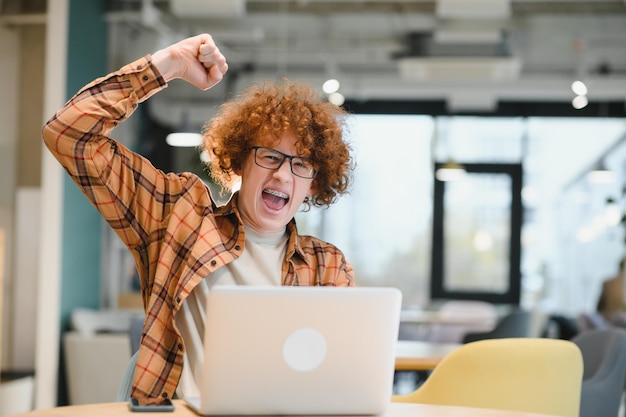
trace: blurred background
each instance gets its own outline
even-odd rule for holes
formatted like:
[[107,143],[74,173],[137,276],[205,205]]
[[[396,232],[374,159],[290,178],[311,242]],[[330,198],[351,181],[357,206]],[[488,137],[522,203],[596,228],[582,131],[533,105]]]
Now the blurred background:
[[[148,103],[144,114],[153,134],[126,138],[169,169],[203,171],[195,148],[159,147],[169,131],[199,129],[221,103],[254,82],[284,77],[307,80],[321,90],[326,84],[328,98],[353,113],[349,136],[358,164],[353,192],[329,210],[318,210],[298,217],[304,230],[335,243],[346,251],[361,285],[393,285],[403,288],[405,305],[426,306],[431,300],[431,279],[442,280],[444,292],[473,293],[516,293],[495,298],[573,313],[594,308],[601,281],[615,273],[623,251],[622,229],[625,122],[623,118],[626,89],[626,13],[624,1],[321,1],[214,1],[209,8],[201,1],[176,0],[168,1],[112,1],[107,3],[109,67],[114,68],[190,34],[211,32],[231,65],[226,80],[215,89],[205,93],[183,83],[175,83]],[[461,187],[447,182],[441,193],[435,193],[435,164],[450,161],[477,165]],[[586,175],[597,168],[611,168],[610,178],[590,179]],[[447,220],[433,230],[438,215]],[[496,163],[501,171],[483,172]],[[438,197],[443,211],[433,212]],[[336,80],[331,89],[326,82]]]

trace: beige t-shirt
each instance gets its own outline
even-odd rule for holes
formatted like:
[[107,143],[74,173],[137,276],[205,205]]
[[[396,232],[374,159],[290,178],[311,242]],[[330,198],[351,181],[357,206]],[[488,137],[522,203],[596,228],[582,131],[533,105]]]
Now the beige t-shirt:
[[246,239],[245,249],[239,258],[214,272],[195,287],[184,302],[175,318],[175,323],[182,335],[186,348],[182,373],[176,392],[179,398],[200,396],[199,381],[202,373],[204,329],[206,306],[206,299],[209,289],[215,285],[266,285],[274,286],[281,285],[282,265],[285,256],[288,237],[286,231],[271,233],[259,233],[245,226]]

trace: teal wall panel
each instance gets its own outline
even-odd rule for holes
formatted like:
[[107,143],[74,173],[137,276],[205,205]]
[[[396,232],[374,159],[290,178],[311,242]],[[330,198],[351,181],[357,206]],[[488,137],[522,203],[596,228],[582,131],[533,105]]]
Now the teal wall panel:
[[[63,222],[62,230],[63,238],[60,297],[60,326],[61,336],[68,327],[68,323],[71,312],[78,307],[96,309],[100,307],[101,277],[101,235],[103,223],[99,214],[66,174],[64,181]],[[85,84],[107,72],[107,26],[104,18],[105,0],[70,0],[69,13],[69,31],[67,65],[67,99]],[[58,405],[68,404],[65,373],[65,364],[62,345],[61,350],[59,376]]]
[[[65,327],[68,316],[75,307],[98,308],[100,303],[100,269],[102,220],[100,216],[71,180],[66,175],[64,187],[62,275],[61,308],[62,329]],[[104,75],[107,69],[107,28],[104,18],[105,2],[101,0],[70,0],[70,18],[67,73],[68,99],[81,87],[97,77]]]

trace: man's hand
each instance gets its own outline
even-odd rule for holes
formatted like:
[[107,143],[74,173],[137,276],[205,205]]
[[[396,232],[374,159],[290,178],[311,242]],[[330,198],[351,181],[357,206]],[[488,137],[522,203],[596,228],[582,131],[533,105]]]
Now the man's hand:
[[201,34],[181,41],[158,51],[152,55],[153,63],[167,82],[176,78],[181,78],[203,90],[211,88],[221,80],[229,68],[225,58],[221,53],[212,38],[209,34]]

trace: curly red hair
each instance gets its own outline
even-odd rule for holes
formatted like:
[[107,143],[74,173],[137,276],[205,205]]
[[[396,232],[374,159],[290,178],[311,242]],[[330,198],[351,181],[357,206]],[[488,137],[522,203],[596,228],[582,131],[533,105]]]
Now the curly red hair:
[[328,206],[337,200],[338,195],[347,193],[354,165],[349,146],[343,139],[347,114],[343,109],[324,100],[309,84],[302,82],[292,82],[284,79],[277,83],[268,82],[252,85],[237,98],[222,104],[217,114],[203,128],[203,147],[211,156],[208,164],[212,177],[225,188],[230,188],[253,146],[271,146],[277,143],[285,131],[292,131],[297,137],[296,149],[299,155],[310,158],[317,172],[314,179],[313,194],[304,204],[320,207]]

